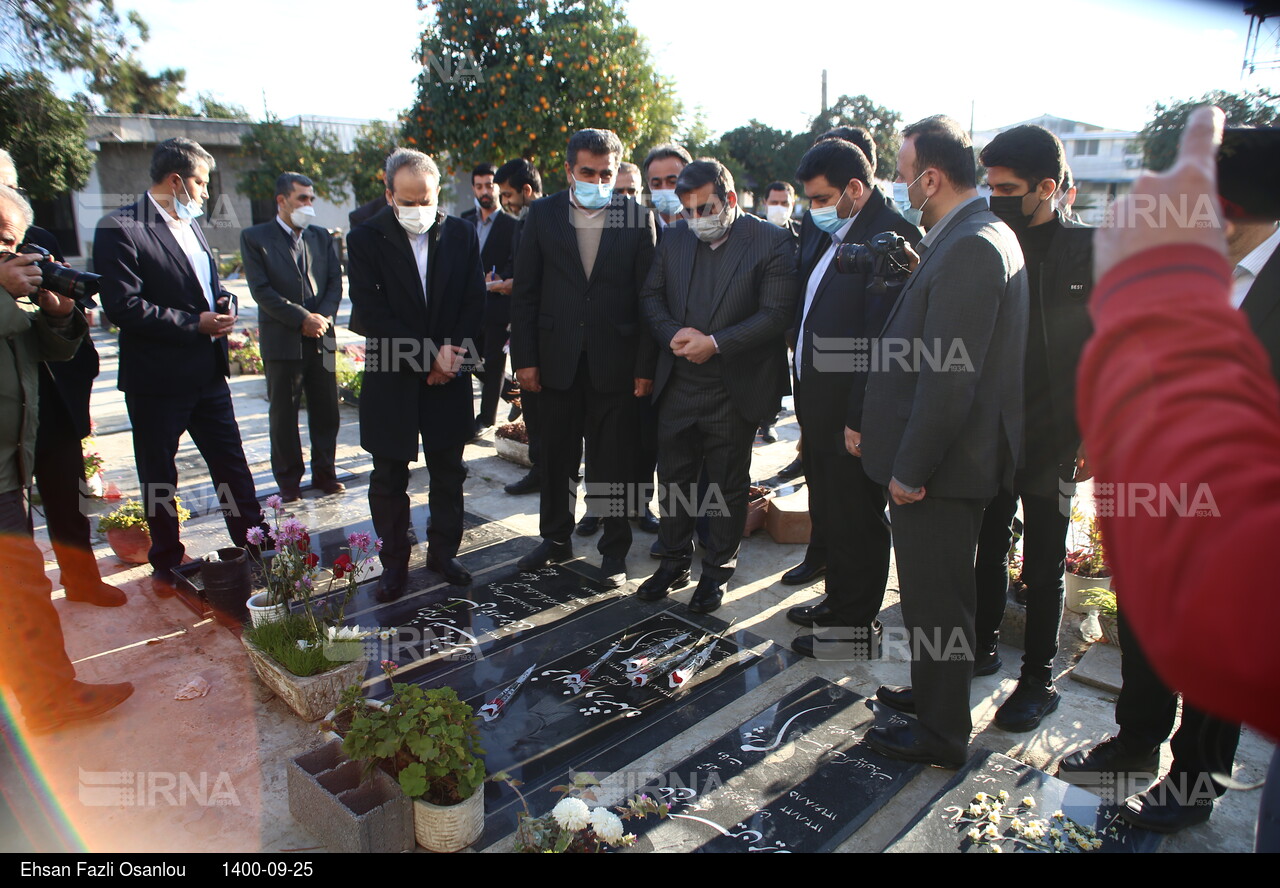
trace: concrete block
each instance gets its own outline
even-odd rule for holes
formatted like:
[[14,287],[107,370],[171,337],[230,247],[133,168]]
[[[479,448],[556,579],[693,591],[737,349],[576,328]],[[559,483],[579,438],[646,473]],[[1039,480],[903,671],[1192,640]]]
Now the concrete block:
[[1121,651],[1118,646],[1104,643],[1095,643],[1086,652],[1072,671],[1071,676],[1075,680],[1111,693],[1119,693],[1122,685],[1121,672]]
[[414,849],[413,806],[392,778],[377,769],[362,781],[362,765],[345,757],[341,749],[341,741],[334,740],[317,749],[294,758],[289,765],[287,773],[289,812],[302,826],[334,852],[404,852]]
[[812,526],[809,514],[808,491],[807,486],[801,488],[794,493],[774,498],[770,503],[765,522],[766,530],[774,541],[783,544],[805,544],[809,542]]

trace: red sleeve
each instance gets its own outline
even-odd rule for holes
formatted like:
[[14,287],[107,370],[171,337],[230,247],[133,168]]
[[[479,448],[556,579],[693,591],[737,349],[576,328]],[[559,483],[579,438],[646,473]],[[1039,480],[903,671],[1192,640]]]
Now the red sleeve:
[[1077,407],[1095,482],[1103,532],[1123,608],[1157,673],[1197,707],[1226,719],[1245,722],[1280,738],[1280,597],[1269,557],[1280,553],[1280,396],[1266,355],[1241,314],[1229,305],[1230,268],[1222,255],[1203,247],[1182,246],[1148,250],[1110,270],[1093,290],[1091,305],[1096,330],[1081,359]]

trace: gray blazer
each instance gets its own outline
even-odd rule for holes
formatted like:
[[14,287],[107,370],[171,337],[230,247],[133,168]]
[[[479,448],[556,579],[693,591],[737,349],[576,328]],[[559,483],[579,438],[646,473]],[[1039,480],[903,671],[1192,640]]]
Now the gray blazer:
[[[290,240],[276,219],[245,229],[241,235],[241,252],[247,281],[253,298],[260,308],[260,348],[264,360],[298,360],[302,358],[301,327],[309,312],[303,307],[302,274],[290,251]],[[334,319],[339,307],[342,289],[341,269],[336,241],[322,228],[312,225],[304,229],[302,236],[311,291],[316,294],[315,313]],[[335,344],[332,326],[322,339],[325,349],[333,351]]]
[[[744,212],[734,223],[726,242],[717,249],[725,251],[723,278],[717,282],[709,330],[700,331],[715,337],[724,366],[723,380],[734,406],[746,420],[757,423],[777,414],[787,383],[784,334],[792,322],[799,290],[794,261],[794,239],[789,232]],[[670,340],[686,324],[675,319],[685,317],[698,239],[687,226],[672,226],[666,230],[641,295],[641,310],[657,342],[659,356],[653,394],[655,403],[661,395],[677,359],[670,348]]]
[[[928,496],[979,499],[991,498],[1001,486],[1011,490],[1023,443],[1023,376],[1029,297],[1023,257],[1015,235],[980,203],[967,203],[927,249],[888,315],[869,376],[863,414],[862,457],[868,476],[886,487],[892,478],[909,487],[925,487]],[[887,348],[909,346],[906,358],[887,352]]]

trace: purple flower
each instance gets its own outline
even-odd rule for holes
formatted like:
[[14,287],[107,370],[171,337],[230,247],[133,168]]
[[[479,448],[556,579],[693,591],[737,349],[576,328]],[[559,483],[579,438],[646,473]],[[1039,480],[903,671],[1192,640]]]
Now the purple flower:
[[282,497],[278,495],[272,495],[265,500],[266,505],[274,511],[274,512],[279,513],[284,511]]
[[246,534],[246,539],[249,544],[261,546],[265,539],[265,533],[261,527],[253,527],[248,530]]
[[374,547],[375,545],[375,551],[381,553],[383,546],[383,542],[381,538],[380,538],[375,541]]
[[367,532],[356,532],[349,535],[347,539],[349,547],[353,553],[363,554],[368,552],[372,546],[372,542],[371,535]]
[[297,543],[301,542],[306,531],[306,527],[301,521],[296,518],[290,517],[281,522],[276,539],[277,544],[284,544]]

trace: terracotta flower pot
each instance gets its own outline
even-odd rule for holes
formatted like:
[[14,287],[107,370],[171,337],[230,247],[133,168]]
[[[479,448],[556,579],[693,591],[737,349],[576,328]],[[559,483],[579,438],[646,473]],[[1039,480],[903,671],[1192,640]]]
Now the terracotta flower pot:
[[108,541],[117,557],[124,562],[134,564],[147,564],[151,540],[147,527],[142,525],[125,528],[112,528],[106,531]]

